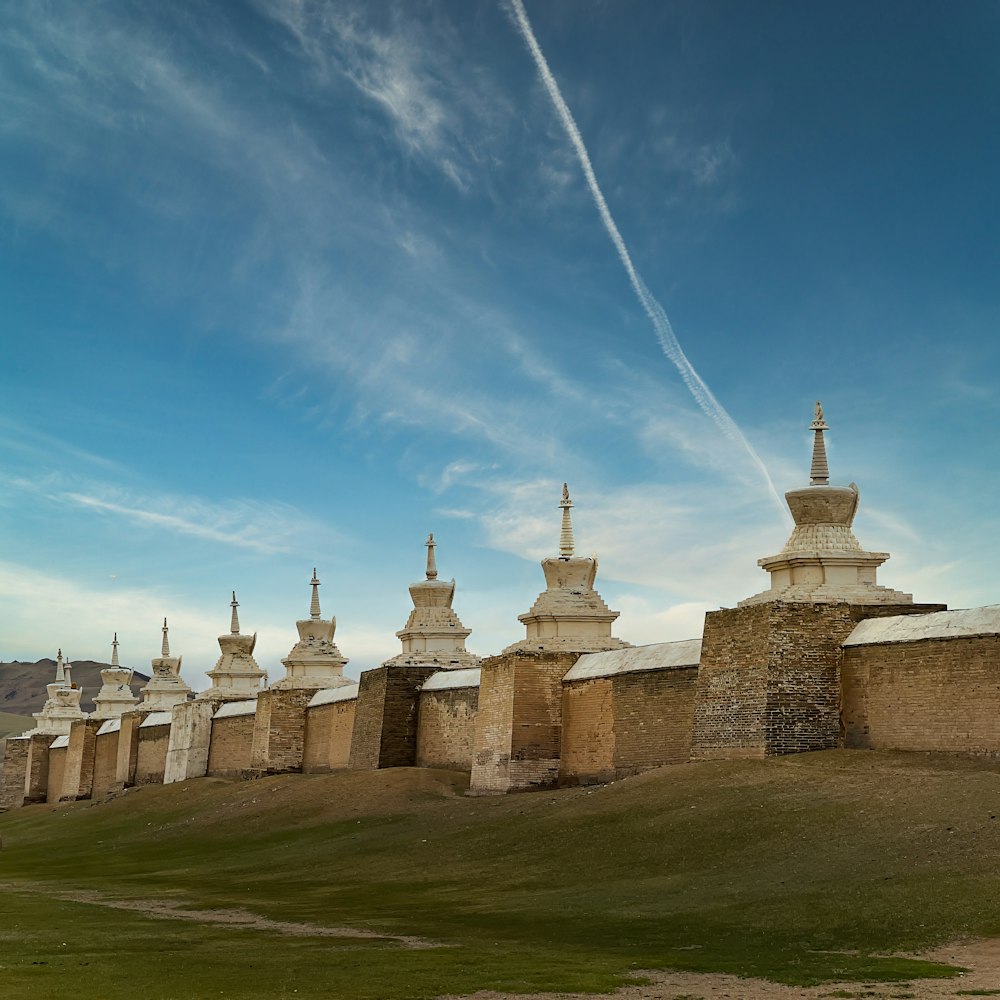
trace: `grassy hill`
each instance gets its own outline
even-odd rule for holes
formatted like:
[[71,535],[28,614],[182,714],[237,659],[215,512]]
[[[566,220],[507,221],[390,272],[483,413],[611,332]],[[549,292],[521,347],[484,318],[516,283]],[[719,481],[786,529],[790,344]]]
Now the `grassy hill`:
[[109,802],[30,807],[0,816],[3,931],[0,944],[5,999],[62,994],[131,999],[141,981],[143,997],[427,998],[482,989],[608,991],[643,967],[721,971],[791,983],[902,981],[956,971],[916,960],[878,957],[920,951],[956,937],[1000,934],[1000,764],[936,756],[836,751],[771,760],[682,765],[603,786],[494,798],[465,798],[462,774],[411,769],[312,776],[289,775],[242,783],[210,779],[133,790]]
[[16,735],[34,726],[35,720],[30,716],[18,715],[4,712],[0,712],[0,740],[9,735]]

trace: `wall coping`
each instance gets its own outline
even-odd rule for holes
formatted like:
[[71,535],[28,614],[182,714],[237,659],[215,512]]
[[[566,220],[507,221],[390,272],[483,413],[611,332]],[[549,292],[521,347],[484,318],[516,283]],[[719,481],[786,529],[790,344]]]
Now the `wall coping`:
[[479,688],[481,680],[481,668],[469,668],[456,670],[444,670],[431,675],[421,688],[421,692],[448,690],[466,688]]
[[343,701],[353,700],[358,697],[359,686],[358,682],[333,688],[318,689],[306,708],[311,708]]
[[1000,634],[1000,604],[977,608],[942,611],[919,615],[904,615],[862,620],[843,643],[844,647],[877,644],[909,642],[920,640],[995,635]]
[[699,638],[583,654],[564,677],[563,681],[576,681],[613,676],[618,674],[652,670],[685,668],[700,665],[702,639]]
[[116,718],[104,721],[96,733],[97,736],[110,734],[111,733],[119,732],[121,727],[121,722],[120,718]]
[[245,700],[228,702],[221,705],[213,715],[213,719],[248,716],[256,714],[257,702],[255,698],[251,700]]
[[169,725],[172,723],[172,714],[169,710],[168,711],[152,712],[141,722],[139,728],[149,728],[158,726]]
[[69,735],[64,735],[57,737],[50,745],[49,750],[67,748],[69,744]]

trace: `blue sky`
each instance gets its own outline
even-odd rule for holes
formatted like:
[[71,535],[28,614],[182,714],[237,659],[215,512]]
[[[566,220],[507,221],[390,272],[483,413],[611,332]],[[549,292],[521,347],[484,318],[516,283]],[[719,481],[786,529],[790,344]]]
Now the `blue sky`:
[[[560,483],[571,483],[579,551],[600,555],[599,590],[621,614],[616,633],[636,644],[698,635],[701,614],[764,588],[756,560],[779,550],[789,531],[749,453],[703,413],[659,344],[599,216],[576,154],[507,5],[475,2],[26,3],[0,16],[0,390],[0,658],[106,658],[117,629],[123,661],[142,669],[157,651],[163,614],[190,681],[202,687],[236,588],[244,630],[259,632],[258,659],[276,678],[307,604],[313,564],[352,674],[394,654],[410,604],[405,586],[422,575],[426,532],[435,531],[441,575],[458,579],[456,604],[474,651],[488,655],[524,635],[517,620],[543,585],[537,559],[557,551]],[[1000,310],[997,189],[1000,11],[994,3],[526,1],[527,15],[582,137],[606,201],[644,283],[666,311],[686,355],[784,492],[806,482],[812,401],[824,400],[833,480],[861,485],[857,536],[868,549],[892,552],[882,583],[960,608],[1000,601],[996,443]]]

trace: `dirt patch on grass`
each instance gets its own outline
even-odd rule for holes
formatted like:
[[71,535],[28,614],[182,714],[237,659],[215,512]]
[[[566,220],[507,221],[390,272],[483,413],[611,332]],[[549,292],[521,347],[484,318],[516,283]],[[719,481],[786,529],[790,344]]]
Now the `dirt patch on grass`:
[[[944,979],[902,981],[891,983],[831,983],[813,987],[792,987],[756,979],[747,979],[728,975],[656,970],[635,973],[649,980],[648,984],[622,987],[610,995],[615,1000],[856,1000],[940,1000],[946,998],[985,996],[1000,996],[1000,938],[952,944],[928,954],[912,957],[955,965],[970,970],[960,976]],[[518,994],[481,991],[461,998],[450,995],[438,1000],[594,1000],[593,995],[572,993]]]
[[[55,891],[36,884],[31,886],[31,892],[42,891],[53,898],[138,913],[149,918],[188,921],[206,925],[213,924],[299,937],[322,937],[384,942],[412,949],[444,947],[439,943],[409,935],[397,935],[350,927],[334,927],[309,923],[274,920],[241,908],[221,909],[194,909],[186,907],[182,901],[157,899],[125,899],[109,898],[94,890]],[[0,884],[0,889],[24,891],[24,887]]]

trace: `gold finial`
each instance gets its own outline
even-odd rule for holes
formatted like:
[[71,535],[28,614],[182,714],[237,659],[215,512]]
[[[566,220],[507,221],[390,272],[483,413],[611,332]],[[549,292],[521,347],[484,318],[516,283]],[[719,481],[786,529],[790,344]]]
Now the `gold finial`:
[[429,581],[437,578],[438,574],[436,566],[435,553],[436,544],[434,540],[433,533],[430,533],[425,544],[427,548],[427,556],[426,577]]

